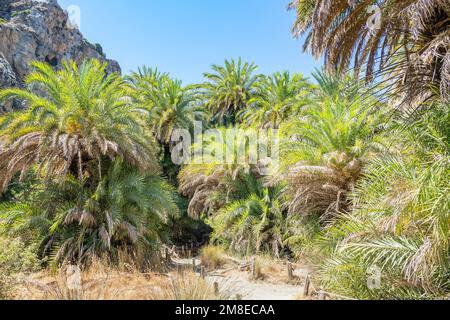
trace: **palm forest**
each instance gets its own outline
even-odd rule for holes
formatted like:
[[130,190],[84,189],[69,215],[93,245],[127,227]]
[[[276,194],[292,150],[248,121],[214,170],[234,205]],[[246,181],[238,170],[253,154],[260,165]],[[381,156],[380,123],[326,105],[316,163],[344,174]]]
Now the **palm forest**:
[[[237,276],[251,282],[266,281],[295,287],[301,300],[302,286],[313,284],[309,298],[317,298],[317,292],[328,292],[328,299],[447,299],[450,294],[450,6],[448,0],[381,0],[382,21],[375,31],[367,27],[369,1],[294,0],[288,7],[298,15],[291,31],[295,37],[305,37],[304,50],[323,60],[323,67],[316,70],[311,78],[287,71],[259,74],[257,65],[237,57],[214,65],[203,74],[204,82],[187,86],[164,71],[144,66],[126,76],[105,73],[106,65],[91,59],[79,64],[68,60],[57,70],[43,62],[35,62],[23,88],[8,88],[0,91],[0,101],[20,100],[27,108],[0,114],[0,299],[33,298],[74,299],[73,287],[66,288],[68,267],[82,272],[83,284],[75,298],[113,298],[84,279],[106,279],[131,290],[119,298],[166,299],[235,299],[233,284],[219,294],[205,275],[232,265]],[[231,129],[277,132],[279,164],[268,174],[261,174],[261,162],[252,163],[235,152],[240,148],[249,152],[249,143],[234,147],[229,162],[205,161],[197,153],[191,161],[177,165],[172,161],[175,144],[172,138],[179,128],[198,136],[211,129],[221,132]],[[161,289],[132,291],[133,284],[140,289],[148,283]],[[184,262],[191,271],[194,262],[193,274],[179,272]],[[160,279],[162,273],[179,275]],[[378,274],[372,287],[368,279]],[[296,271],[308,270],[306,278]],[[207,141],[208,148],[220,141]],[[203,132],[194,129],[200,122]]]

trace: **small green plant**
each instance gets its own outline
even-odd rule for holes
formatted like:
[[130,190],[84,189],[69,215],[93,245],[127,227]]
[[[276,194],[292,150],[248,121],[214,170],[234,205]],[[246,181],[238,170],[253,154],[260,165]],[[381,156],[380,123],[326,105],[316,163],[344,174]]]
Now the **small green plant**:
[[11,17],[15,17],[21,15],[27,15],[31,14],[32,11],[28,9],[29,10],[26,10],[16,11],[11,14]]
[[0,18],[0,25],[2,25],[8,22],[6,21],[8,20],[2,19],[4,18]]
[[25,245],[22,241],[18,239],[4,238],[0,238],[0,265],[4,270],[11,274],[16,273],[25,273],[37,271],[39,268],[40,261],[39,261],[35,252],[37,247],[34,245]]
[[14,286],[14,275],[18,273],[26,273],[35,271],[39,269],[39,260],[34,252],[35,250],[34,246],[25,246],[21,241],[16,239],[0,238],[0,300],[10,298],[13,292]]

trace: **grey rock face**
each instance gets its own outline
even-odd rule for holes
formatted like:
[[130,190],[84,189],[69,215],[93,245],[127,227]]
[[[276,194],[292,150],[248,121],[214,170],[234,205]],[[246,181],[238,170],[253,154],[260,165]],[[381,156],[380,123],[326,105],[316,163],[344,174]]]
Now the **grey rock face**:
[[[8,87],[13,87],[17,86],[17,81],[16,76],[12,68],[8,62],[0,56],[0,89]],[[8,102],[6,105],[2,106],[0,104],[0,113],[4,111],[9,111],[14,108],[18,108],[17,107],[14,103],[15,102]]]
[[119,64],[115,61],[106,59],[101,51],[86,40],[78,29],[71,26],[69,22],[68,15],[58,4],[56,0],[0,0],[0,87],[20,86],[26,76],[31,71],[30,62],[35,61],[45,61],[57,68],[61,66],[62,61],[72,59],[79,63],[85,59],[94,58],[108,62],[108,72],[121,72]]
[[10,65],[6,60],[0,57],[0,88],[11,87],[17,86],[17,82],[15,74]]

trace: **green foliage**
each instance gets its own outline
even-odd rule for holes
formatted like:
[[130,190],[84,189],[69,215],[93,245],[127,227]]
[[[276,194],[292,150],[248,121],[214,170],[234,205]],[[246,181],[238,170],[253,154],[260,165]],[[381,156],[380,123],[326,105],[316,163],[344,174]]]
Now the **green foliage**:
[[242,197],[230,203],[218,212],[218,214],[211,219],[211,224],[213,228],[214,232],[212,237],[226,247],[238,253],[250,255],[254,253],[269,252],[279,255],[280,249],[282,243],[284,219],[281,206],[278,198],[280,189],[276,188],[265,188],[259,187],[259,192],[255,194],[251,194],[247,197]]
[[224,266],[226,264],[225,253],[224,249],[220,247],[210,245],[202,248],[200,254],[200,258],[202,265],[211,270],[215,270],[219,268]]
[[301,117],[292,119],[283,123],[281,130],[283,138],[281,149],[281,166],[280,170],[281,178],[289,182],[285,194],[287,200],[290,214],[323,214],[325,219],[334,213],[348,208],[347,194],[361,176],[366,162],[373,157],[383,149],[381,136],[376,134],[382,127],[382,115],[377,107],[367,108],[358,93],[358,85],[349,80],[340,80],[332,76],[328,76],[320,72],[316,76],[319,86],[311,104],[303,110]]
[[[449,291],[448,275],[450,274],[449,255],[450,227],[449,223],[450,201],[450,145],[448,141],[448,127],[449,119],[448,106],[433,106],[434,110],[422,114],[423,119],[405,129],[398,129],[393,136],[401,148],[397,154],[389,155],[374,160],[368,168],[364,178],[358,185],[353,196],[355,207],[352,212],[341,217],[337,223],[326,230],[320,242],[332,250],[331,258],[323,265],[322,276],[323,282],[337,292],[346,293],[350,292],[360,298],[418,298],[438,296],[445,296]],[[382,271],[382,287],[371,291],[364,287],[364,279],[357,275],[366,272],[372,266],[378,266]],[[348,277],[355,278],[350,281],[343,279]]]
[[9,274],[22,273],[34,272],[40,269],[40,262],[36,254],[36,245],[32,244],[31,245],[27,245],[23,242],[17,238],[8,238],[2,237],[0,240],[0,248],[3,248],[0,252],[0,267],[4,273],[5,272]]
[[385,101],[396,100],[394,104],[403,110],[416,111],[431,101],[448,102],[450,97],[449,80],[448,30],[450,23],[447,1],[409,0],[348,1],[292,0],[288,8],[296,10],[297,18],[293,27],[294,36],[305,38],[304,49],[309,51],[317,58],[322,56],[327,71],[343,74],[351,69],[365,77],[367,82],[375,80],[384,88],[383,97]]
[[279,128],[281,124],[290,119],[299,115],[304,107],[310,103],[311,96],[314,86],[307,81],[301,74],[295,74],[291,75],[288,71],[281,72],[277,72],[270,76],[265,78],[261,83],[261,94],[256,96],[249,101],[249,106],[240,112],[238,118],[242,118],[244,124],[251,127],[266,128]]
[[27,9],[28,10],[24,10],[16,11],[12,12],[11,17],[14,17],[22,15],[29,15],[33,12],[31,10]]
[[[28,105],[28,109],[10,113],[0,118],[0,128],[5,144],[0,150],[0,189],[5,190],[12,178],[19,172],[23,175],[34,165],[38,166],[37,173],[48,178],[70,174],[76,176],[81,180],[86,179],[98,180],[101,173],[103,161],[121,158],[139,169],[157,173],[159,169],[155,156],[155,147],[151,136],[146,130],[138,116],[140,111],[124,97],[124,82],[115,74],[105,76],[106,64],[102,64],[96,60],[85,61],[79,68],[74,62],[64,62],[62,71],[54,71],[48,64],[36,62],[32,64],[36,70],[27,77],[25,82],[29,85],[28,89],[7,89],[0,91],[0,101],[11,98],[23,99]],[[40,87],[40,95],[33,92],[31,85]]]
[[[223,248],[229,249],[243,255],[266,252],[278,256],[290,252],[317,265],[321,286],[341,295],[363,299],[418,299],[443,297],[449,294],[450,194],[450,121],[448,104],[426,104],[405,123],[405,112],[399,111],[389,119],[379,99],[383,94],[367,92],[367,88],[351,77],[315,72],[316,86],[299,74],[277,73],[266,77],[256,73],[257,66],[237,60],[228,61],[205,74],[206,83],[186,87],[165,73],[145,67],[123,79],[106,73],[106,64],[93,60],[78,65],[66,61],[58,72],[45,63],[33,63],[35,70],[24,80],[28,88],[0,90],[0,101],[19,99],[27,103],[28,109],[0,116],[0,233],[7,239],[0,238],[0,299],[10,294],[11,276],[18,272],[33,272],[40,264],[69,262],[82,264],[97,256],[107,256],[111,262],[118,263],[121,252],[129,253],[138,265],[144,267],[157,255],[162,243],[206,242],[212,228],[211,241],[224,248],[207,247],[202,251],[202,259],[213,267],[223,264]],[[196,153],[192,161],[181,168],[171,162],[172,135],[177,128],[192,131],[195,120],[216,126],[224,137],[227,128],[236,128],[236,136],[226,143],[202,134],[202,153]],[[273,177],[261,176],[262,163],[250,163],[251,149],[246,132],[238,129],[281,128],[281,166]],[[298,12],[297,28],[313,24],[314,1],[302,1],[305,11]],[[373,267],[381,270],[380,287],[369,289],[368,276]],[[232,151],[226,161],[214,157]]]
[[193,130],[194,121],[200,121],[205,120],[205,114],[203,109],[196,104],[195,92],[189,87],[183,87],[181,81],[171,79],[168,74],[162,74],[156,69],[150,69],[145,67],[128,77],[128,81],[131,87],[131,95],[135,103],[148,112],[148,121],[157,139],[163,144],[169,144],[172,134],[175,129],[184,129]]
[[45,190],[36,192],[31,199],[23,204],[2,205],[0,213],[7,234],[36,239],[40,245],[40,253],[42,257],[50,257],[52,261],[57,262],[68,260],[74,262],[84,262],[93,256],[101,256],[104,252],[115,258],[119,250],[126,249],[133,252],[144,261],[146,256],[155,252],[165,235],[163,226],[170,215],[176,215],[178,211],[173,199],[173,189],[159,177],[141,174],[136,170],[117,161],[110,168],[108,172],[94,188],[88,190],[83,183],[71,178],[66,179],[62,182],[50,184]]
[[201,99],[205,102],[206,107],[210,110],[213,115],[211,121],[216,124],[228,126],[229,125],[234,125],[238,123],[238,114],[250,106],[251,100],[262,93],[261,82],[264,76],[256,74],[257,66],[253,63],[243,63],[240,57],[237,61],[233,59],[231,61],[225,60],[224,66],[212,65],[212,72],[204,73],[206,82],[197,86],[200,90]]
[[183,87],[181,81],[171,79],[167,73],[161,73],[156,69],[144,67],[126,78],[130,87],[130,95],[133,99],[133,103],[143,110],[148,114],[147,121],[155,137],[160,144],[162,149],[161,162],[164,172],[167,175],[171,182],[176,183],[176,177],[180,168],[172,163],[172,152],[173,144],[171,140],[174,131],[180,129],[185,129],[193,132],[194,125],[195,121],[206,121],[207,115],[205,111],[196,101],[196,95],[194,90],[189,87]]

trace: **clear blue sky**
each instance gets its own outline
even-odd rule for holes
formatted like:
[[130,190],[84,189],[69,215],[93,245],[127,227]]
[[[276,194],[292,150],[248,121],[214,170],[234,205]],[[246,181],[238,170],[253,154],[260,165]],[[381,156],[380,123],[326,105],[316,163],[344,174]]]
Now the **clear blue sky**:
[[141,65],[157,67],[162,71],[167,71],[187,84],[201,81],[203,72],[208,71],[211,64],[216,63],[220,64],[227,58],[235,58],[240,56],[244,59],[258,64],[260,73],[269,73],[280,70],[289,70],[293,72],[301,72],[307,76],[319,65],[309,54],[304,54],[301,49],[302,41],[294,40],[290,32],[295,13],[286,11],[288,0],[111,0],[59,0],[60,5],[65,9],[70,5],[78,5],[81,10],[81,31],[91,43],[100,43],[108,57],[118,60],[125,74]]

